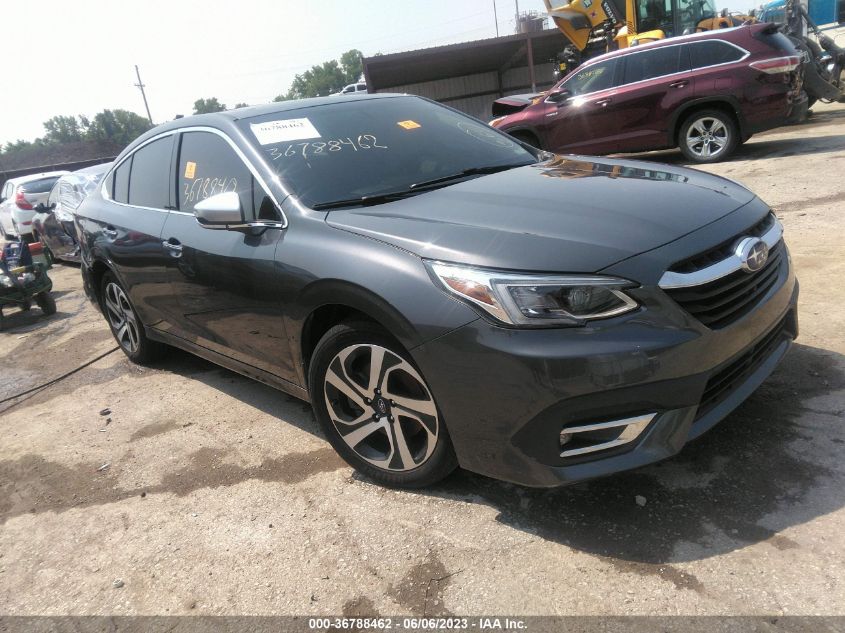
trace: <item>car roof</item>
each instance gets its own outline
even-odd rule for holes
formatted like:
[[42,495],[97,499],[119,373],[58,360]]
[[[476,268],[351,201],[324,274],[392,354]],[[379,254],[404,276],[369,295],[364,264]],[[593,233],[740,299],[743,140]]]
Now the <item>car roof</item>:
[[42,172],[40,173],[27,175],[11,179],[8,181],[15,185],[19,185],[49,177],[58,177],[70,173],[69,171],[64,170],[60,171]]
[[[742,29],[750,29],[750,25],[742,25],[742,26],[706,31],[698,33],[667,38],[630,47],[620,49],[589,59],[580,66],[576,70],[610,59],[622,57],[645,50],[680,44],[698,40],[717,39],[732,39],[733,35]],[[727,34],[727,38],[723,37]]]
[[[159,125],[142,135],[138,140],[150,138],[163,132],[193,126],[209,125],[213,127],[222,123],[230,123],[235,121],[277,113],[289,112],[327,105],[334,105],[347,104],[353,101],[400,97],[415,98],[414,95],[395,93],[355,93],[340,101],[329,96],[285,101],[245,107],[214,113],[194,115],[180,118]],[[132,144],[132,148],[137,144],[137,140]]]

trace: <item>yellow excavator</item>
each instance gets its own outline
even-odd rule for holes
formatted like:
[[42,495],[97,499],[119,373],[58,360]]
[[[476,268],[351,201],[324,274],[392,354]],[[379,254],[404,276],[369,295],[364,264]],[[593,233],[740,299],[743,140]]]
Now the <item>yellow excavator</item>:
[[684,34],[737,26],[753,20],[750,16],[717,12],[714,0],[572,0],[568,3],[555,6],[551,0],[544,0],[548,13],[570,43],[558,57],[559,71],[565,72],[580,64],[582,60],[607,51]]

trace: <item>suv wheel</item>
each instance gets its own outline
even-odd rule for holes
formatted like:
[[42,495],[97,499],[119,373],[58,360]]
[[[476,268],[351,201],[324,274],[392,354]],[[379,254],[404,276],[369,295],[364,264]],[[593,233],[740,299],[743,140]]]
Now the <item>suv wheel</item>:
[[337,325],[325,334],[315,349],[309,371],[309,389],[316,417],[332,446],[354,468],[377,482],[393,487],[416,488],[433,484],[450,474],[457,466],[457,461],[443,420],[425,380],[414,366],[406,351],[373,323],[360,322]]
[[679,147],[685,157],[691,161],[699,163],[711,163],[724,159],[732,153],[738,144],[738,130],[731,116],[720,110],[704,110],[695,112],[688,116],[681,126],[679,133]]
[[125,291],[112,273],[107,273],[103,276],[100,294],[102,309],[114,337],[122,350],[130,360],[138,364],[145,364],[155,359],[162,349],[162,345],[147,338],[142,324],[129,300]]

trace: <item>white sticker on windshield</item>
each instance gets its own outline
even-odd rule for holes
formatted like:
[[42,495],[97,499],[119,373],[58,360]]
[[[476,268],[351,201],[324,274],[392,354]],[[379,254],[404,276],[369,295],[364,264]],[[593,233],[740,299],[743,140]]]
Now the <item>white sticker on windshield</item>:
[[255,124],[250,124],[251,129],[261,145],[266,145],[302,139],[320,138],[320,134],[308,118],[299,118],[295,119],[287,119],[271,121]]

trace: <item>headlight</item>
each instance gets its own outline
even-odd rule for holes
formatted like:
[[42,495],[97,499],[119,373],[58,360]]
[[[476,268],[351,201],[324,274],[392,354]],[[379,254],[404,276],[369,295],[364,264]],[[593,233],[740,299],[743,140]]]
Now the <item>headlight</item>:
[[447,291],[463,300],[481,308],[504,324],[539,327],[583,325],[587,321],[615,316],[634,310],[639,304],[623,291],[635,285],[626,280],[601,276],[524,275],[466,267],[430,261],[426,263],[434,275]]

